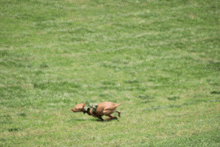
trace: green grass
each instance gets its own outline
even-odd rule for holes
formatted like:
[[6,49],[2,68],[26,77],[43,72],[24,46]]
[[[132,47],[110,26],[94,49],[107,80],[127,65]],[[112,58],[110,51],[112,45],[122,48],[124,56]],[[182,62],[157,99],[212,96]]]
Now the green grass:
[[[155,0],[124,0],[120,1],[110,0],[55,0],[1,0],[0,5],[0,123],[0,146],[139,146],[184,146],[214,146],[220,146],[220,62],[220,27],[219,23],[220,3],[216,0],[211,1],[205,0],[165,0],[161,1]],[[122,112],[119,121],[101,122],[96,121],[97,119],[90,116],[71,112],[71,108],[82,102],[97,102],[110,101],[123,104],[117,109]]]

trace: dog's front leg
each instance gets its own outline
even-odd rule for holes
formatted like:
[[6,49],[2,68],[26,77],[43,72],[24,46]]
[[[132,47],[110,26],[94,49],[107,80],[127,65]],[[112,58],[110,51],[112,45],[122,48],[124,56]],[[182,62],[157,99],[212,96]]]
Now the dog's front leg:
[[97,116],[97,118],[99,118],[102,122],[103,120],[102,116]]
[[97,117],[98,118],[102,121],[103,121],[103,119],[101,115],[97,115],[96,113],[94,114],[91,110],[90,108],[89,113],[89,114],[93,116],[93,117]]

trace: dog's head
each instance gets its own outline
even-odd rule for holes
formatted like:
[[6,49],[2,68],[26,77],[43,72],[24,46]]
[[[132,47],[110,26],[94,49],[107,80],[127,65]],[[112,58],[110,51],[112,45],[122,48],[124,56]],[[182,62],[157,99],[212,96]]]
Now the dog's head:
[[83,112],[84,111],[85,103],[80,103],[82,104],[78,104],[73,108],[72,109],[73,112]]

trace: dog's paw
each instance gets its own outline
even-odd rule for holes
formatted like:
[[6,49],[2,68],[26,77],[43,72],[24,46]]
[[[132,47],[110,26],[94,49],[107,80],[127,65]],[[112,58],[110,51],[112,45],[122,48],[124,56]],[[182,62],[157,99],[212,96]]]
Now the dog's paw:
[[116,119],[118,121],[119,121],[117,117],[113,118]]

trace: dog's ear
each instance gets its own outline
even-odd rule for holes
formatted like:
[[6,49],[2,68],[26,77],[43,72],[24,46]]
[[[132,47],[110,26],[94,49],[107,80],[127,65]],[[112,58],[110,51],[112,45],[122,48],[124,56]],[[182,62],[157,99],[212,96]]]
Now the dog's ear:
[[81,103],[77,105],[78,107],[78,109],[83,109],[85,107],[85,103]]

